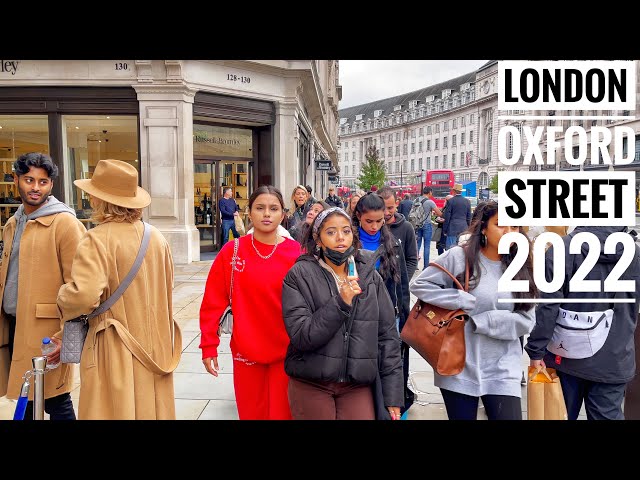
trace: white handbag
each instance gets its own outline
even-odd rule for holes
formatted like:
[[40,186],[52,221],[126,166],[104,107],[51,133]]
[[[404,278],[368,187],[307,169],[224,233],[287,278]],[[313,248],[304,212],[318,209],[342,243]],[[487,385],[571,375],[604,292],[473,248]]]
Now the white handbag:
[[581,359],[588,358],[596,354],[602,347],[606,341],[612,325],[613,317],[613,310],[585,312],[577,312],[560,308],[551,340],[546,349],[561,357],[573,359]]

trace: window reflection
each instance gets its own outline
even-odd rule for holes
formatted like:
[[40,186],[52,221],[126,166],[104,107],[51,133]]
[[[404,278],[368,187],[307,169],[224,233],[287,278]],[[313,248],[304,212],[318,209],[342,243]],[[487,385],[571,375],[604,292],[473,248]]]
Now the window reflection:
[[66,158],[65,165],[66,203],[76,210],[77,217],[88,226],[92,211],[89,204],[89,196],[73,184],[73,180],[91,178],[98,161],[104,159],[115,159],[131,163],[139,172],[138,131],[138,120],[136,116],[96,115],[64,115],[62,119],[63,133],[63,148]]

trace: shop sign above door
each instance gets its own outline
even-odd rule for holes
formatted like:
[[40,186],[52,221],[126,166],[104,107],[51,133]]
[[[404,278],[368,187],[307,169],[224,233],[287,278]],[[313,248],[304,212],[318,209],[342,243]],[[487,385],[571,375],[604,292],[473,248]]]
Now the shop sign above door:
[[194,124],[193,142],[194,155],[251,158],[253,157],[252,148],[252,130],[246,129],[234,128]]
[[329,160],[316,160],[315,165],[316,163],[316,170],[327,171],[331,169],[331,161]]

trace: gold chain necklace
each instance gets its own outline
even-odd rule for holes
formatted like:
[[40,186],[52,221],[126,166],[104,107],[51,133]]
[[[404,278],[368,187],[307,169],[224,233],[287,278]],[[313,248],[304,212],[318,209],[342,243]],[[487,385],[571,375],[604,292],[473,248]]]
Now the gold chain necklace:
[[279,236],[280,235],[276,234],[276,242],[273,249],[271,253],[265,256],[260,253],[254,243],[254,236],[252,233],[251,238],[252,246],[259,257],[263,259],[268,259],[274,254],[276,250],[278,245]]

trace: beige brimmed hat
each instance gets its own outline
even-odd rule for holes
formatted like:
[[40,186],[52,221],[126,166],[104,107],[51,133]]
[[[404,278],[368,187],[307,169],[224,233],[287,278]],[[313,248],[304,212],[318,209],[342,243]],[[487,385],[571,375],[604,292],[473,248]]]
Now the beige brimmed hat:
[[138,186],[138,172],[136,168],[126,162],[118,160],[109,159],[107,160],[100,160],[97,164],[95,170],[91,179],[83,179],[75,180],[74,184],[81,189],[89,194],[109,203],[127,208],[143,208],[147,206],[151,203],[151,198],[148,192],[142,188]]
[[456,183],[455,185],[454,183],[453,190],[454,190],[458,192],[462,192],[463,190],[462,184]]

